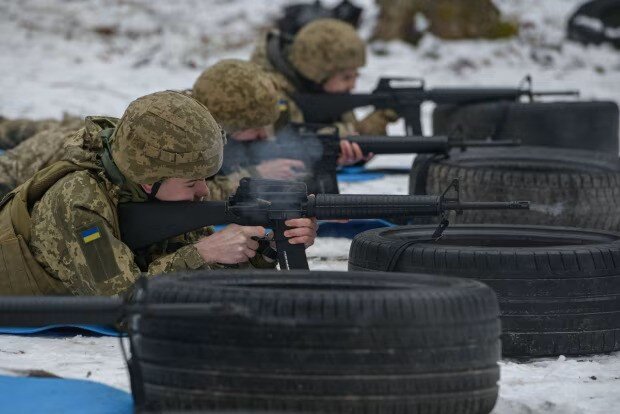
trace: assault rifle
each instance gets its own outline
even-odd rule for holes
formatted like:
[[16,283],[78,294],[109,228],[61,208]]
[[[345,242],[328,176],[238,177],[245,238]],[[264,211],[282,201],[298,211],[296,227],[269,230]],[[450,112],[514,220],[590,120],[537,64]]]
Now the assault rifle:
[[552,91],[533,91],[531,77],[527,76],[524,81],[524,86],[515,88],[483,87],[463,87],[425,88],[425,84],[423,79],[409,77],[401,77],[381,78],[375,90],[371,93],[339,94],[315,93],[302,93],[294,94],[292,98],[301,110],[307,122],[318,123],[336,123],[343,114],[359,107],[372,106],[376,109],[392,109],[405,119],[407,134],[412,135],[422,135],[421,118],[421,107],[422,103],[429,101],[439,104],[471,104],[498,101],[517,101],[526,96],[531,101],[540,96],[578,96],[579,92],[574,90]]
[[[162,202],[122,203],[118,206],[121,240],[135,252],[151,245],[185,233],[212,225],[236,223],[242,225],[265,226],[273,229],[278,255],[278,260],[281,269],[308,269],[304,245],[291,245],[283,234],[286,229],[285,220],[306,217],[314,217],[322,220],[384,218],[416,215],[433,216],[442,216],[443,220],[431,238],[438,239],[448,224],[447,215],[449,211],[461,212],[465,210],[529,209],[529,202],[523,201],[501,202],[460,202],[458,180],[454,180],[442,195],[415,196],[397,195],[350,195],[326,194],[308,195],[306,185],[301,182],[243,178],[236,193],[226,201],[190,202]],[[447,195],[451,191],[455,192],[453,196]]]
[[[263,141],[244,144],[245,151],[243,156],[247,158],[246,163],[251,164],[258,164],[263,161],[276,158],[286,158],[299,159],[310,167],[308,175],[304,179],[310,193],[339,194],[337,178],[337,160],[340,155],[340,136],[337,128],[331,125],[304,123],[292,123],[280,131],[276,141]],[[463,140],[457,130],[453,136],[434,136],[430,137],[418,136],[375,136],[363,135],[346,137],[348,141],[358,144],[364,153],[385,154],[427,153],[434,154],[447,154],[453,149],[459,149],[463,151],[469,148],[480,147],[497,147],[516,146],[520,145],[520,140]],[[224,151],[225,159],[232,156]]]

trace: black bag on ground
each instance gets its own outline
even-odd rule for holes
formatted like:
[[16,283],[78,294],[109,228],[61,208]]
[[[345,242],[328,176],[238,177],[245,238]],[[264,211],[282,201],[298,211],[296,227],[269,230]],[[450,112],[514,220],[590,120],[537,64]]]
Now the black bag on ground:
[[578,8],[568,21],[567,30],[567,34],[568,38],[583,44],[595,44],[608,43],[620,49],[620,0],[594,0],[587,2]]
[[617,156],[619,151],[619,110],[616,102],[606,101],[574,101],[570,102],[499,102],[468,105],[438,105],[433,112],[433,134],[446,135],[458,130],[469,139],[520,139],[524,145],[531,145],[583,149],[607,152]]
[[140,376],[146,408],[155,410],[186,409],[216,409],[335,413],[489,413],[495,404],[497,392],[500,327],[497,300],[492,290],[478,281],[433,276],[359,272],[310,272],[206,271],[155,278],[133,296],[141,303],[204,304],[206,312],[175,317],[142,315],[131,319],[130,334],[132,339],[134,375]]
[[449,158],[436,160],[427,165],[426,184],[420,174],[411,178],[414,185],[425,189],[428,194],[441,194],[454,178],[460,178],[461,197],[463,201],[478,200],[482,201],[529,200],[533,203],[529,212],[507,210],[467,211],[456,218],[456,223],[519,224],[553,225],[600,229],[616,231],[620,230],[620,162],[616,156],[599,152],[542,147],[523,146],[511,148],[481,148],[468,150],[464,152],[452,151]]
[[620,234],[570,228],[534,226],[468,225],[450,226],[438,242],[429,240],[436,226],[407,226],[369,230],[356,236],[351,245],[349,259],[349,271],[361,270],[423,273],[478,279],[494,289],[499,298],[502,323],[502,350],[505,357],[530,357],[603,353],[620,350]]

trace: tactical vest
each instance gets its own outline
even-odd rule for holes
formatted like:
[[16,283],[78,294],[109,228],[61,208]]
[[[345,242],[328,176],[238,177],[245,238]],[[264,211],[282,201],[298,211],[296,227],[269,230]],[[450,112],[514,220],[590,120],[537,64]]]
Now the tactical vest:
[[[0,295],[47,295],[70,294],[61,280],[50,274],[36,261],[29,248],[31,236],[31,217],[30,213],[34,205],[54,184],[67,175],[77,171],[90,170],[98,173],[102,167],[90,161],[59,161],[38,172],[29,180],[5,196],[0,203]],[[97,123],[90,124],[99,130],[113,125],[110,118],[99,118]]]

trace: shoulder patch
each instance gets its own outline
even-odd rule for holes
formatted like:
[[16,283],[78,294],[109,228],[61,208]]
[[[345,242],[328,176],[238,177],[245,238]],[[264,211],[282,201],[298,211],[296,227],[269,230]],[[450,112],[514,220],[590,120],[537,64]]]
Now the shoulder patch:
[[120,274],[120,270],[115,259],[113,250],[107,228],[103,223],[93,223],[76,230],[80,246],[85,258],[88,267],[95,281],[99,283],[107,281],[107,280]]
[[277,103],[277,107],[279,111],[283,112],[288,110],[288,101],[285,99],[279,99]]

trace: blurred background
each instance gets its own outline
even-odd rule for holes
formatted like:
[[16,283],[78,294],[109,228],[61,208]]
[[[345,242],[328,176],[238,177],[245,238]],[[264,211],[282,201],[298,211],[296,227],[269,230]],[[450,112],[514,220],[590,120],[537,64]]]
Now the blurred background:
[[[119,116],[130,101],[140,96],[157,90],[189,88],[203,69],[225,57],[248,58],[259,35],[281,17],[283,7],[300,1],[288,0],[179,0],[175,1],[131,0],[2,0],[0,6],[0,114],[6,117],[59,118],[64,113],[81,116],[99,114]],[[440,27],[436,18],[441,11],[419,12],[403,11],[403,0],[355,0],[351,3],[363,8],[360,31],[364,39],[371,40],[368,65],[362,69],[357,91],[371,90],[380,76],[395,75],[424,77],[429,86],[446,85],[496,85],[517,86],[526,74],[531,74],[537,89],[580,88],[582,99],[620,99],[620,53],[609,43],[584,45],[567,39],[567,21],[584,0],[517,0],[435,1],[430,4],[466,3],[475,15],[461,17],[469,20],[452,26]],[[492,26],[482,26],[475,16],[486,14],[484,22],[493,21]],[[323,6],[334,7],[340,1],[324,0]],[[423,5],[428,0],[416,0]]]

